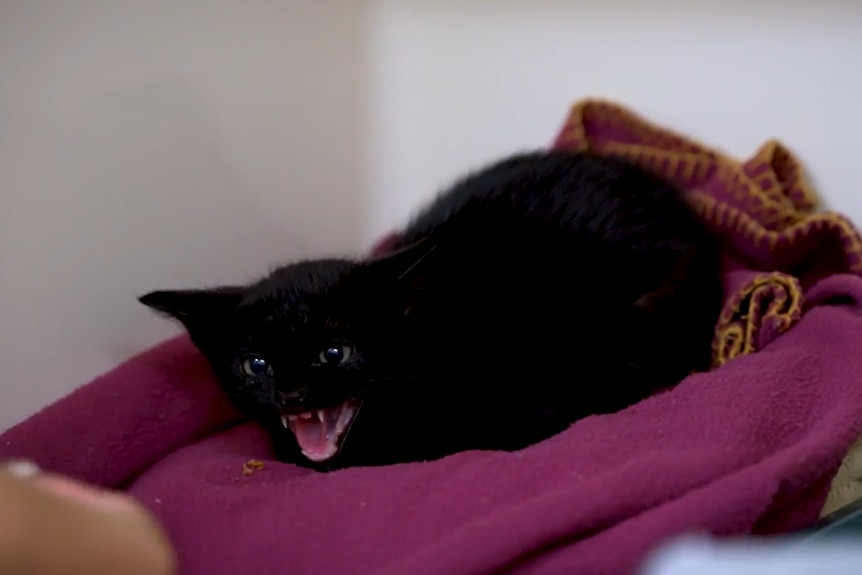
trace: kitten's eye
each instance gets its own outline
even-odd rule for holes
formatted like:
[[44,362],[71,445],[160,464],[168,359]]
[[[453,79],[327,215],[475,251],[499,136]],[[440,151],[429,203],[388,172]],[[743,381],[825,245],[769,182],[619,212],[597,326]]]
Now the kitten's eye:
[[258,377],[263,375],[272,373],[272,369],[270,365],[266,360],[259,356],[249,356],[242,361],[241,365],[243,373],[247,376],[252,377]]
[[348,360],[351,356],[353,352],[352,348],[349,346],[333,346],[322,351],[319,356],[320,362],[326,364],[339,364]]

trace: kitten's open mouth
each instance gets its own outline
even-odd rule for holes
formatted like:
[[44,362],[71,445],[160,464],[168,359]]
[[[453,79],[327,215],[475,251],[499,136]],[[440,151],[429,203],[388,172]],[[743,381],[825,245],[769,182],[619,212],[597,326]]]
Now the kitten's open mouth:
[[298,413],[283,414],[281,418],[282,424],[293,432],[303,455],[310,460],[316,462],[324,462],[337,454],[361,406],[361,401],[350,399],[334,407]]

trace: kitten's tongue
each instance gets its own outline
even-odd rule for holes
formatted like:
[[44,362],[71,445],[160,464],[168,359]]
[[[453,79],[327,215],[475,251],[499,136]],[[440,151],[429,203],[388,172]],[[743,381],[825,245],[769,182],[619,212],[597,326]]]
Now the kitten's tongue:
[[291,417],[289,424],[290,429],[294,432],[297,442],[304,455],[310,460],[319,462],[329,459],[338,452],[338,439],[340,434],[336,430],[336,425],[340,409],[325,409],[303,414],[298,417]]

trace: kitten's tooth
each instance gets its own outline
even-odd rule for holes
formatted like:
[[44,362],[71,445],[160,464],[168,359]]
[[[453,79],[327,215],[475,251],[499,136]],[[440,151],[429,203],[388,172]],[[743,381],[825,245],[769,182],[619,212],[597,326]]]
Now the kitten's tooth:
[[282,415],[281,417],[281,421],[284,427],[287,428],[289,427],[288,420],[288,416],[286,415]]
[[299,417],[300,416],[293,414],[291,414],[287,416],[289,421],[296,421]]
[[340,434],[345,430],[353,415],[353,410],[350,406],[345,406],[342,410],[337,421],[336,429],[338,434]]
[[319,410],[316,412],[319,420],[322,424],[324,421],[324,412],[323,410]]

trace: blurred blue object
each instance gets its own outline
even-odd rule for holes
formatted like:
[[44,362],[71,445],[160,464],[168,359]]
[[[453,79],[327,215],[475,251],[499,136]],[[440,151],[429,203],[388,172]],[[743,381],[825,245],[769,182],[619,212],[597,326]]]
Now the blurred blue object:
[[648,561],[640,575],[855,575],[862,573],[862,538],[848,535],[831,537],[755,538],[750,539],[717,541],[706,538],[692,538],[679,540],[662,549]]

